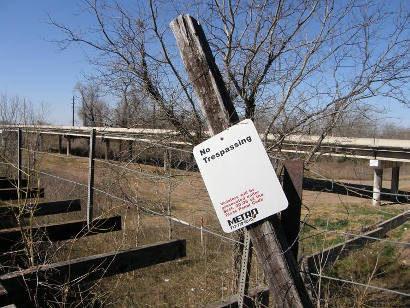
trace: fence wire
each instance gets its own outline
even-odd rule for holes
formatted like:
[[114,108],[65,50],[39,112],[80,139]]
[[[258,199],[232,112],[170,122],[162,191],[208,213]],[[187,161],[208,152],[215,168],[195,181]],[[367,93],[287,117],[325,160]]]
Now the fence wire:
[[[97,217],[119,212],[124,218],[124,223],[127,227],[120,236],[104,237],[101,241],[113,241],[118,250],[121,245],[129,245],[133,240],[136,245],[142,244],[141,237],[147,240],[181,237],[189,239],[190,251],[198,255],[187,259],[187,263],[192,262],[194,286],[178,293],[193,303],[208,303],[232,294],[233,289],[230,259],[221,261],[221,256],[230,258],[230,246],[243,244],[232,237],[222,234],[204,185],[191,156],[192,151],[136,137],[128,143],[119,143],[113,150],[109,159],[95,158],[96,185],[93,189],[97,196]],[[24,149],[27,156],[43,157],[44,162],[32,168],[26,164],[21,168],[39,176],[53,179],[46,185],[54,185],[58,182],[70,183],[69,187],[60,186],[66,197],[77,194],[86,202],[86,175],[88,171],[86,161],[74,155],[69,156],[40,150],[33,145]],[[373,237],[347,230],[332,230],[316,224],[314,217],[320,217],[315,211],[319,205],[313,200],[310,204],[303,202],[304,211],[298,236],[283,253],[287,252],[297,241],[310,246],[309,240],[315,237],[334,236],[369,239],[385,244],[393,244],[408,247],[410,243],[406,241]],[[172,295],[176,287],[168,287],[170,281],[181,281],[176,272],[169,269],[164,272],[155,272],[159,290],[153,288],[151,301],[178,304],[170,299],[162,297],[162,293]],[[408,293],[322,274],[309,273],[316,277],[391,293],[408,297]],[[68,252],[75,257],[81,255],[84,246],[92,246],[83,239],[79,239],[79,245],[73,244],[71,248],[54,247],[62,254]],[[365,189],[359,189],[325,176],[315,167],[309,167],[308,171],[320,178],[325,179],[352,191],[372,192]],[[264,279],[260,265],[256,263],[251,270],[251,285],[263,284]],[[87,156],[87,144],[73,144],[73,151]],[[69,161],[61,168],[55,167],[59,164],[48,161],[47,156]],[[391,210],[371,209],[386,215],[395,215]],[[15,169],[12,157],[3,163]],[[381,193],[392,196],[409,197],[408,194]],[[285,158],[269,155],[274,161],[283,162]],[[200,232],[208,236],[204,243],[200,242]],[[125,275],[133,282],[139,274]],[[305,227],[318,231],[316,234],[310,234]],[[121,284],[121,277],[115,281],[119,289]],[[205,225],[200,225],[201,217],[205,217]],[[87,247],[88,251],[98,252],[95,248]],[[103,281],[98,287],[104,288]],[[71,172],[69,167],[73,167],[75,171]],[[183,287],[188,285],[184,280]],[[147,274],[144,279],[149,279]]]

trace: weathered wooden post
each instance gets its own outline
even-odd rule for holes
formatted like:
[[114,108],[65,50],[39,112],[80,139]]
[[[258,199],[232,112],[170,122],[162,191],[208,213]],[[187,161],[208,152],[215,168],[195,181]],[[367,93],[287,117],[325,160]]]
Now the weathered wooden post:
[[302,201],[302,196],[304,165],[303,161],[285,161],[283,171],[283,188],[289,203],[288,208],[281,213],[281,223],[287,239],[288,244],[293,246],[291,249],[296,260],[298,256],[298,239],[300,228],[301,207]]
[[87,211],[87,225],[88,229],[90,229],[92,224],[93,216],[94,184],[94,169],[95,147],[95,133],[96,133],[95,129],[90,130],[89,149],[89,173],[88,178]]
[[[173,20],[170,25],[176,39],[187,72],[195,91],[202,110],[206,118],[211,133],[215,134],[226,129],[232,124],[238,121],[238,116],[229,96],[219,70],[216,65],[211,51],[201,27],[195,19],[188,15],[183,15]],[[287,250],[288,246],[279,218],[275,215],[270,218],[260,221],[249,227],[249,233],[259,259],[261,261],[266,280],[272,292],[275,303],[280,307],[313,307],[300,275],[296,261],[291,251]]]

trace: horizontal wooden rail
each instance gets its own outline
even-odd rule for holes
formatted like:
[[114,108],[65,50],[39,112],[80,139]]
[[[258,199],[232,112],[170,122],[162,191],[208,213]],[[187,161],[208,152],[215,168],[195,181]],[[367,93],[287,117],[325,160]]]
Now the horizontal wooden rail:
[[76,199],[72,200],[68,200],[45,202],[33,203],[29,203],[24,206],[22,213],[19,213],[20,209],[16,205],[8,206],[0,206],[0,229],[9,228],[14,228],[18,226],[16,216],[21,215],[24,217],[29,217],[32,213],[34,217],[35,216],[43,216],[47,215],[67,213],[81,210],[81,199]]
[[[36,237],[36,239],[44,238],[51,241],[57,241],[66,240],[79,237],[121,230],[121,216],[115,216],[113,217],[93,220],[92,229],[87,230],[87,220],[81,220],[71,221],[67,223],[52,224],[44,225],[32,228],[32,232]],[[2,252],[10,250],[13,246],[17,247],[21,245],[22,236],[20,228],[8,229],[0,230],[0,251]],[[23,231],[28,231],[28,228],[24,228]]]
[[[244,307],[250,308],[263,307],[269,307],[269,288],[267,287],[259,286],[249,290],[248,294],[245,298],[244,303]],[[233,295],[231,296],[216,302],[205,305],[203,308],[238,308],[238,295]]]
[[306,258],[305,264],[309,272],[314,273],[332,264],[337,260],[346,256],[353,250],[361,248],[371,242],[377,241],[377,239],[367,238],[369,237],[380,238],[386,234],[389,231],[403,224],[410,219],[410,211],[406,211],[406,212],[398,215],[386,221],[376,224],[373,230],[364,233],[357,237],[342,243],[333,246],[325,250],[310,256]]
[[[0,189],[7,188],[16,188],[17,186],[17,180],[8,178],[0,178]],[[21,185],[22,187],[27,186],[28,182],[27,179],[22,179],[21,181]]]
[[[334,193],[342,195],[346,195],[363,198],[373,198],[373,186],[366,185],[360,184],[344,183],[340,182],[333,182],[329,180],[316,179],[312,178],[304,178],[303,183],[303,189],[311,191],[321,191],[330,193]],[[410,192],[406,191],[398,191],[396,195],[391,195],[391,190],[386,188],[381,188],[381,200],[389,201],[404,202],[409,202],[410,198]],[[408,195],[407,197],[403,195]]]
[[37,294],[44,294],[53,291],[42,286],[52,284],[54,290],[58,284],[71,285],[87,282],[114,275],[127,272],[181,258],[186,256],[186,240],[172,240],[164,242],[123,250],[100,254],[41,266],[11,273],[0,276],[0,281],[3,285],[12,301],[18,307],[28,307],[30,297],[35,293],[30,290],[36,289]]
[[11,305],[12,303],[12,301],[10,297],[7,293],[7,292],[1,284],[0,285],[0,307],[5,307],[3,306]]
[[[30,216],[32,212],[33,216],[42,216],[56,214],[67,213],[81,210],[81,199],[68,199],[70,200],[53,201],[47,202],[31,203],[29,202],[24,208],[24,212],[21,214],[25,216]],[[13,212],[18,214],[19,208],[16,206],[4,206],[0,208],[0,217],[10,215],[14,215]]]
[[[20,192],[20,197],[23,198],[38,198],[36,197],[43,198],[44,196],[44,188],[29,188],[27,191],[27,188],[22,188]],[[4,189],[0,189],[0,200],[17,200],[18,198],[17,192],[17,188],[2,188]]]

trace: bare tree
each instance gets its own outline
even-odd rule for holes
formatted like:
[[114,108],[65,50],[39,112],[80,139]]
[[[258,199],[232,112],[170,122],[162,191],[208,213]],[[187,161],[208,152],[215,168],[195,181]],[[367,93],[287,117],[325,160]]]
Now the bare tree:
[[90,83],[86,85],[78,83],[75,88],[78,92],[81,98],[81,106],[78,113],[83,122],[83,126],[104,126],[109,125],[109,119],[108,115],[109,113],[109,109],[106,103],[101,99],[100,94],[100,90],[98,86],[94,84]]
[[37,125],[44,124],[44,115],[46,114],[44,105],[41,105],[40,108],[34,108],[32,103],[28,100],[17,95],[15,96],[9,96],[3,93],[0,96],[0,124],[32,124]]
[[124,79],[134,89],[144,94],[144,103],[150,105],[150,111],[158,109],[172,127],[176,129],[190,142],[196,143],[201,140],[204,123],[182,65],[168,26],[171,19],[181,13],[190,13],[198,18],[205,28],[218,64],[222,71],[231,96],[242,117],[253,118],[264,133],[266,143],[268,134],[275,134],[276,138],[267,148],[280,151],[282,141],[290,134],[307,134],[313,131],[320,135],[318,144],[305,159],[310,161],[324,138],[336,130],[346,116],[362,113],[364,104],[371,104],[382,98],[408,105],[406,93],[409,69],[409,2],[397,2],[392,6],[380,1],[304,1],[300,0],[250,1],[231,0],[225,1],[167,1],[153,0],[137,6],[126,5],[118,1],[97,1],[85,0],[85,10],[95,18],[95,28],[88,31],[74,31],[73,25],[64,25],[50,18],[50,22],[61,30],[66,37],[58,42],[64,47],[71,43],[83,44],[100,53],[92,59],[100,71],[100,76],[107,84]]

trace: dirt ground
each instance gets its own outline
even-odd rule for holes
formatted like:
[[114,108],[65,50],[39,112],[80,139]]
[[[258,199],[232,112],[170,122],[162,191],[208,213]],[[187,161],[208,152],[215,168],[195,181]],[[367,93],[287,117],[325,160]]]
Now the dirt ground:
[[[130,202],[121,202],[101,193],[96,193],[96,216],[123,215],[123,231],[98,235],[71,242],[68,248],[57,247],[59,252],[56,256],[57,260],[79,257],[121,249],[167,240],[170,226],[172,230],[172,238],[187,238],[187,257],[181,260],[105,279],[98,286],[100,292],[107,295],[107,307],[128,307],[137,305],[143,307],[195,307],[221,299],[233,293],[231,256],[233,247],[230,241],[231,235],[223,234],[199,173],[195,171],[173,169],[169,171],[146,164],[109,162],[98,160],[96,164],[96,187]],[[361,198],[330,193],[304,190],[303,194],[302,229],[300,236],[300,255],[305,256],[346,240],[345,236],[329,233],[324,234],[307,226],[311,225],[321,229],[360,233],[363,227],[385,220],[410,209],[410,204],[394,204],[387,202],[381,207],[373,207],[370,199]],[[88,158],[42,155],[40,167],[42,171],[58,177],[51,177],[45,174],[41,176],[47,200],[81,198],[84,205],[86,198],[86,187],[62,180],[62,178],[81,183],[87,184]],[[353,161],[342,162],[322,161],[310,167],[326,177],[343,182],[372,185],[372,170],[367,166],[367,162]],[[404,268],[384,269],[389,274],[388,279],[375,279],[376,284],[383,287],[395,287],[388,283],[400,276],[404,282],[410,279],[410,249],[399,245],[395,257]],[[163,215],[168,213],[167,205],[171,205],[171,215],[198,227],[203,217],[205,222],[205,228],[228,239],[217,237],[209,233],[205,233],[205,243],[201,245],[199,229],[169,222]],[[410,225],[406,223],[387,235],[389,240],[410,242]],[[250,287],[264,284],[263,274],[256,258],[253,260]],[[400,174],[400,190],[410,191],[410,165],[404,165]],[[54,222],[63,219],[77,219],[85,217],[84,210],[79,213],[38,219],[38,223]],[[389,170],[386,168],[383,187],[390,187]],[[370,278],[339,276],[344,279],[365,281]],[[147,208],[161,215],[150,215],[141,210],[139,206]],[[339,303],[348,303],[352,295],[347,294]],[[397,281],[397,289],[410,292]],[[373,246],[375,251],[380,250],[380,246]]]

